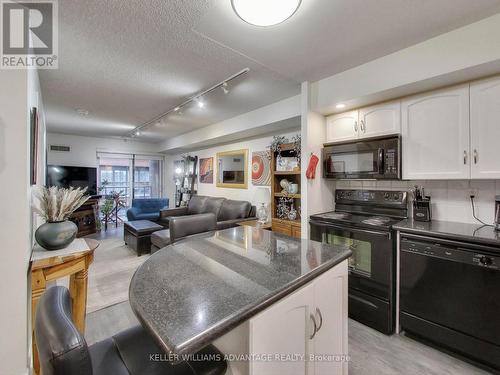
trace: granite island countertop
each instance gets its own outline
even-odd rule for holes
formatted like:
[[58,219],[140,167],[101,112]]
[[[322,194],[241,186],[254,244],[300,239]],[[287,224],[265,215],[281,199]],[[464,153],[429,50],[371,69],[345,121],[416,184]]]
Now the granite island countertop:
[[136,316],[166,352],[177,355],[192,354],[266,308],[351,256],[352,252],[346,247],[326,245],[318,242],[293,238],[265,230],[244,226],[205,234],[166,247],[155,253],[137,269],[130,284],[129,297],[131,306]]
[[397,230],[401,232],[432,236],[446,239],[464,241],[471,243],[475,243],[493,246],[498,246],[500,251],[500,231],[495,231],[494,227],[465,223],[433,220],[429,222],[423,222],[407,219],[393,225],[393,229]]

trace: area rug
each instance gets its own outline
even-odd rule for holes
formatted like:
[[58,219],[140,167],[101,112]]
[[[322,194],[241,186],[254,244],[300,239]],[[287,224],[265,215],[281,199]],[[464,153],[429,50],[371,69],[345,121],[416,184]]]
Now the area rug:
[[150,256],[145,254],[139,257],[136,255],[135,251],[126,246],[121,235],[117,233],[117,235],[99,240],[101,244],[95,252],[94,261],[89,269],[89,275],[87,303],[87,314],[121,302],[128,301],[128,292],[131,279],[136,269]]

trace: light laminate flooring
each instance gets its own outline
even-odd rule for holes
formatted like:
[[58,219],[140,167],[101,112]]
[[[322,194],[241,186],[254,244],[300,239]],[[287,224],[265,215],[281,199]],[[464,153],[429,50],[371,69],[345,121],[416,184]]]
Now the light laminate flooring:
[[123,239],[123,225],[115,229],[111,224],[109,230],[94,234],[86,238],[94,238],[100,241],[100,245],[96,250],[94,256],[94,260],[89,269],[87,308],[87,314],[121,302],[128,301],[128,291],[131,279],[136,270],[150,255],[144,254],[138,257],[134,250],[125,245]]
[[[353,320],[349,320],[349,352],[351,359],[349,366],[349,375],[393,375],[397,374],[414,375],[481,375],[489,373],[457,358],[423,344],[403,335],[386,336]],[[134,325],[139,324],[132,311],[128,302],[123,302],[87,315],[86,339],[89,344],[99,341]]]
[[[139,323],[132,311],[128,301],[128,287],[132,276],[138,266],[147,259],[148,255],[137,256],[133,250],[127,248],[123,242],[123,226],[90,236],[101,241],[101,245],[95,255],[95,259],[89,270],[89,283],[86,328],[85,336],[88,343],[92,344]],[[478,375],[490,373],[434,348],[402,335],[386,336],[353,320],[349,320],[349,352],[351,359],[349,370],[349,375],[391,375],[395,374],[414,375]]]

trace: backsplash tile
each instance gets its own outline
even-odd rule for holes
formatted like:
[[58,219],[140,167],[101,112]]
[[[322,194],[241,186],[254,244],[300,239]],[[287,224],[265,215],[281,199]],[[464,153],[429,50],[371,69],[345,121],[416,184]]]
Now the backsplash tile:
[[432,215],[434,220],[441,220],[472,223],[479,224],[472,216],[472,209],[469,192],[472,189],[479,191],[475,200],[476,215],[483,221],[490,224],[493,223],[494,217],[495,196],[500,194],[500,180],[434,180],[386,181],[375,181],[371,180],[363,181],[335,180],[335,187],[342,189],[390,190],[403,190],[408,191],[416,185],[424,187],[426,195],[430,195],[432,202]]

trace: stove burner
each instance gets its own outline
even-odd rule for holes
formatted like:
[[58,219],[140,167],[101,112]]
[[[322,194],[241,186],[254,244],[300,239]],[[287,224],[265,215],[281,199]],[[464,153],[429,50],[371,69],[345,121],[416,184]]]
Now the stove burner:
[[338,212],[330,212],[321,215],[322,217],[332,219],[346,219],[352,216],[348,213]]
[[377,216],[373,217],[371,217],[362,221],[362,223],[370,225],[374,225],[377,226],[386,224],[391,221],[391,219],[387,217]]

